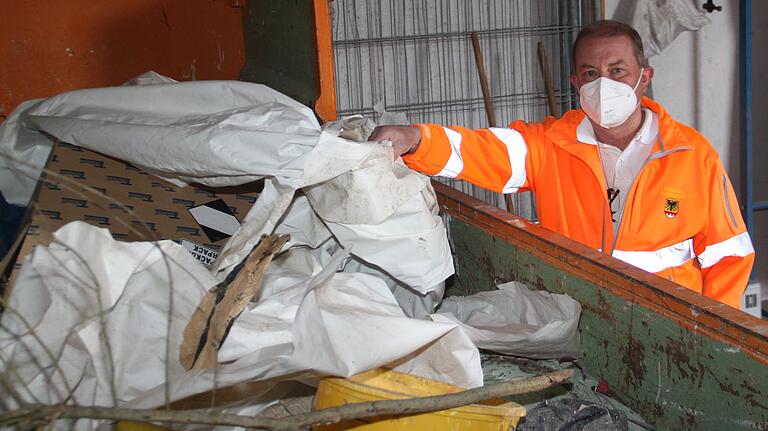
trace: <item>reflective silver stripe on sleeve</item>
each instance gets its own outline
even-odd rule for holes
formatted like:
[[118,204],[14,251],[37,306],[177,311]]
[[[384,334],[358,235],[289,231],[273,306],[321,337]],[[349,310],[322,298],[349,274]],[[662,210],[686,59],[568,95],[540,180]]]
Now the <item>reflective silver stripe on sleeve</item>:
[[663,270],[681,265],[694,258],[695,254],[693,248],[693,239],[688,240],[666,247],[656,251],[632,251],[614,250],[612,255],[616,258],[649,272],[655,273]]
[[526,176],[526,162],[527,148],[524,140],[522,136],[517,130],[505,128],[490,128],[489,130],[500,140],[506,145],[511,168],[511,175],[501,192],[506,193],[514,193],[525,184]]
[[443,128],[448,138],[451,148],[451,154],[443,169],[436,175],[438,176],[450,178],[455,178],[463,171],[464,165],[460,150],[462,138],[461,134],[455,131],[445,127]]
[[749,235],[747,231],[721,242],[707,246],[703,252],[698,257],[701,267],[706,268],[714,265],[724,258],[730,256],[743,257],[755,252]]
[[724,173],[722,176],[723,190],[723,197],[727,213],[731,222],[732,227],[735,229],[737,226],[736,220],[732,211],[730,201],[728,195],[727,177]]

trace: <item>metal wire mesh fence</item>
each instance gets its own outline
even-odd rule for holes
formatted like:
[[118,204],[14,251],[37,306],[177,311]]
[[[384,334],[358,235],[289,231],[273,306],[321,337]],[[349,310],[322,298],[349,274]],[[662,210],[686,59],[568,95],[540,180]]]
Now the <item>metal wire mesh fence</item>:
[[[488,127],[470,36],[470,32],[477,32],[484,58],[497,124],[505,125],[515,120],[538,121],[549,115],[543,77],[537,58],[537,44],[542,41],[548,53],[555,98],[561,112],[575,106],[576,96],[568,81],[570,70],[570,47],[585,14],[588,0],[336,0],[331,2],[331,13],[336,84],[337,110],[340,116],[358,113],[378,119],[384,111],[402,113],[410,123],[425,122],[476,128]],[[495,205],[503,206],[503,198],[498,194],[458,180],[441,179],[452,186]],[[522,193],[514,196],[516,213],[531,219],[536,219],[531,193]]]

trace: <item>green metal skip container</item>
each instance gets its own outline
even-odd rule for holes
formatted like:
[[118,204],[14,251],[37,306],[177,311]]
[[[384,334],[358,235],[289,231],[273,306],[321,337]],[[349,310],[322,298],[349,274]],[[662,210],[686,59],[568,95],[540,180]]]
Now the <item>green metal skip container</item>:
[[582,304],[582,314],[579,326],[582,361],[593,376],[608,383],[613,395],[660,430],[768,430],[768,323],[592,249],[441,184],[434,183],[442,209],[446,216],[457,265],[457,274],[450,281],[445,295],[466,295],[495,288],[500,283],[516,280],[535,288],[569,295]]

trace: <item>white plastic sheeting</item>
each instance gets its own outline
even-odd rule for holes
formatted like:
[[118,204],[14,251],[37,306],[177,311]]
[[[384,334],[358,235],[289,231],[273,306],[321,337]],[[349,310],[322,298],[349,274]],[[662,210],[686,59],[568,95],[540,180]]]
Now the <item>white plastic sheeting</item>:
[[466,297],[450,297],[445,299],[433,319],[460,324],[478,347],[510,355],[540,358],[579,357],[579,345],[577,328],[581,310],[580,304],[568,296],[544,291],[532,291],[523,284],[515,281],[497,286],[499,290],[482,292]]
[[[508,343],[514,343],[513,352],[533,352],[540,333],[523,323],[571,334],[576,322],[547,324],[572,309],[558,297],[550,308],[524,294],[523,304],[555,316],[534,318],[514,298],[492,299],[505,327],[471,313],[464,319],[458,305],[452,310],[459,318],[446,314],[430,315],[443,296],[444,281],[454,270],[444,225],[437,213],[436,195],[425,177],[392,160],[391,148],[384,143],[356,142],[339,137],[342,127],[320,128],[311,110],[264,86],[239,82],[174,83],[151,74],[136,79],[137,85],[71,92],[25,106],[1,132],[0,150],[16,159],[27,159],[33,167],[44,159],[39,130],[65,141],[126,160],[166,179],[212,185],[236,185],[264,177],[264,189],[237,232],[224,247],[211,273],[175,242],[127,243],[113,241],[108,232],[76,221],[61,228],[50,247],[38,246],[25,263],[12,290],[11,307],[2,315],[0,336],[1,372],[13,374],[23,400],[54,403],[69,399],[82,405],[160,406],[167,396],[173,400],[231,384],[292,376],[307,372],[347,376],[382,365],[466,387],[482,385],[482,373],[476,344],[504,352]],[[184,371],[177,359],[182,331],[203,295],[247,255],[263,233],[289,233],[292,238],[268,268],[260,294],[235,321],[219,354],[220,366],[213,370]],[[568,350],[559,345],[547,354]],[[505,315],[523,312],[524,318]],[[258,393],[248,402],[259,403]]]
[[[264,192],[246,217],[241,228],[221,252],[214,270],[226,271],[241,261],[264,233],[271,233],[291,203],[297,190],[304,187],[320,214],[328,216],[347,248],[366,261],[366,253],[388,274],[422,293],[442,288],[441,284],[453,271],[442,221],[436,214],[434,195],[426,177],[392,161],[391,147],[380,143],[360,143],[340,138],[334,130],[322,131],[312,111],[292,99],[263,85],[233,81],[171,82],[156,74],[148,73],[133,80],[137,85],[82,90],[65,93],[31,105],[2,130],[0,150],[7,160],[20,159],[39,167],[47,155],[38,142],[42,131],[64,141],[124,160],[164,178],[213,186],[238,185],[266,177]],[[399,252],[389,249],[389,259],[368,244],[381,239]],[[26,184],[21,189],[5,188],[19,201],[29,197],[18,193],[31,188]],[[9,183],[16,183],[18,175],[6,169]],[[414,242],[418,243],[418,256],[409,255]],[[36,149],[28,154],[21,150],[30,146]],[[415,266],[426,270],[421,273],[412,270]],[[357,248],[353,237],[361,240]],[[10,166],[24,166],[11,161]]]
[[[20,104],[13,112],[0,126],[0,190],[8,202],[17,205],[26,206],[29,202],[52,147],[53,142],[35,127],[30,117],[45,112],[45,108],[39,108],[47,99],[35,99]],[[149,71],[124,83],[123,86],[176,83],[173,79],[160,75],[153,71]]]
[[[15,158],[24,158],[20,149],[43,133],[124,160],[166,179],[217,186],[236,185],[264,177],[265,188],[237,231],[221,252],[214,273],[208,272],[183,249],[169,242],[128,244],[113,241],[107,232],[76,222],[63,227],[50,247],[38,247],[25,264],[14,287],[12,301],[19,314],[6,312],[2,324],[12,331],[2,341],[5,372],[18,366],[25,399],[62,402],[73,387],[80,404],[156,406],[164,402],[168,381],[173,399],[248,380],[262,380],[307,371],[346,376],[385,364],[471,388],[483,384],[477,349],[456,324],[412,319],[397,302],[408,304],[405,309],[424,317],[441,298],[445,279],[454,272],[446,234],[428,178],[392,160],[391,147],[383,143],[352,141],[338,137],[339,129],[321,130],[311,110],[262,85],[237,82],[172,83],[155,75],[144,75],[132,85],[70,92],[33,104],[23,114],[1,149]],[[263,233],[290,233],[286,251],[270,265],[260,297],[237,319],[219,355],[224,364],[215,371],[185,372],[176,361],[181,331],[204,293],[245,257]],[[30,328],[18,320],[20,314],[30,320]],[[53,354],[47,356],[42,346],[50,344]],[[42,334],[43,344],[30,333]],[[52,364],[63,363],[63,372]]]
[[643,42],[645,54],[648,57],[659,54],[683,31],[695,31],[712,22],[701,8],[702,0],[655,0],[653,1],[636,1],[628,2],[628,7],[615,18],[629,24],[638,31]]
[[[27,402],[61,403],[68,399],[81,405],[126,405],[136,407],[154,407],[164,403],[166,381],[170,382],[170,400],[175,400],[200,392],[240,382],[285,376],[312,370],[318,373],[347,376],[386,364],[397,365],[397,369],[449,381],[467,388],[483,384],[477,349],[456,324],[407,318],[384,282],[368,274],[335,272],[348,252],[338,247],[312,249],[303,247],[288,250],[272,263],[264,281],[269,290],[236,320],[218,358],[227,363],[214,370],[186,372],[177,360],[184,327],[206,291],[218,281],[181,246],[169,241],[125,243],[113,240],[108,231],[75,221],[58,230],[50,247],[38,246],[22,268],[7,311],[2,318],[0,345],[4,372]],[[6,393],[2,396],[9,403],[13,398]]]
[[24,102],[18,106],[0,126],[0,191],[9,203],[22,206],[28,205],[52,146],[51,140],[37,131],[23,127],[29,112],[41,104],[44,99],[37,99]]

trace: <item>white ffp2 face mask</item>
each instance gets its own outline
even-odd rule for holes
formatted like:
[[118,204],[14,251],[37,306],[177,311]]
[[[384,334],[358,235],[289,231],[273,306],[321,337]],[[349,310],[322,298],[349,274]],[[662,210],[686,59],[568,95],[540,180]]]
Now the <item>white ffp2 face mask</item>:
[[601,77],[582,86],[579,91],[581,107],[589,118],[603,127],[608,128],[616,127],[624,123],[639,105],[635,92],[642,78],[643,69],[641,69],[640,75],[634,88],[624,83]]

